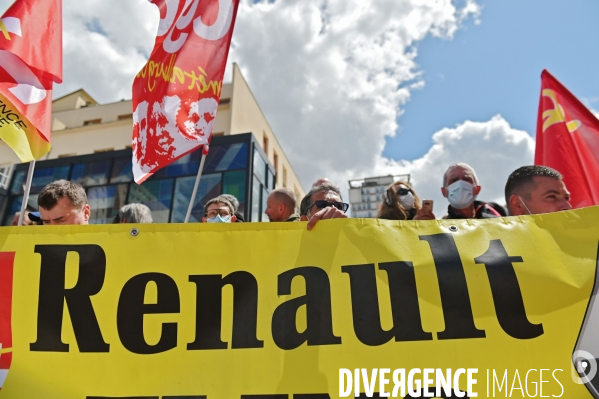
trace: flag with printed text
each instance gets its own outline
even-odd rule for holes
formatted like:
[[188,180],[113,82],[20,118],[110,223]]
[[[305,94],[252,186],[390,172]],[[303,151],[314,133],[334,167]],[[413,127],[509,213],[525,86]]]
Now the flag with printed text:
[[41,158],[50,151],[52,99],[52,84],[62,82],[62,0],[17,0],[0,18],[0,138],[13,149],[22,162],[26,162]]
[[571,194],[571,203],[574,208],[599,204],[599,119],[589,110],[564,86],[545,69],[541,74],[542,86],[537,122],[535,164],[548,166],[557,170],[563,175],[564,182]]
[[147,63],[137,75],[133,84],[132,102],[134,122],[132,140],[134,180],[141,184],[156,171],[198,148],[203,146],[206,153],[211,137],[221,92],[224,73],[239,0],[151,0],[160,10],[160,20],[155,45]]

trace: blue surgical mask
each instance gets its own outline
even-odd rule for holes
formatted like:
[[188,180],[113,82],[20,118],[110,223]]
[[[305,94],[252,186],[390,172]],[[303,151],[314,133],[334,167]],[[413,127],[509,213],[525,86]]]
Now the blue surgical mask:
[[225,216],[224,218],[219,215],[218,215],[213,218],[208,218],[205,220],[209,223],[231,223],[231,216]]
[[474,202],[475,198],[473,192],[474,186],[470,183],[466,181],[462,180],[458,180],[447,187],[448,193],[448,200],[451,206],[457,209],[465,209]]

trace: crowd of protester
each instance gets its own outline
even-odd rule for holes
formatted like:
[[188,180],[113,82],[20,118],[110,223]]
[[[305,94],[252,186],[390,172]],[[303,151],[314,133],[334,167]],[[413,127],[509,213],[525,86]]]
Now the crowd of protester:
[[[505,186],[505,206],[492,202],[485,202],[477,199],[482,187],[473,168],[463,162],[450,164],[443,176],[442,193],[449,203],[444,219],[479,219],[555,212],[572,209],[569,201],[570,195],[558,171],[544,166],[523,166],[514,171],[509,177]],[[274,189],[267,198],[265,213],[271,222],[285,222],[306,221],[308,230],[312,229],[318,221],[323,219],[346,218],[349,205],[343,201],[340,190],[324,177],[317,180],[299,204],[299,215],[296,195],[287,188]],[[88,224],[91,213],[85,191],[80,185],[64,180],[57,180],[43,188],[38,197],[39,211],[29,210],[24,216],[23,225],[43,224],[47,225]],[[422,206],[427,202],[421,200],[414,187],[405,181],[396,181],[387,188],[378,213],[378,218],[392,220],[432,220],[436,218],[430,206]],[[205,202],[202,223],[220,223],[243,222],[243,215],[238,211],[239,201],[233,195],[224,194]],[[152,223],[151,211],[146,205],[134,203],[123,206],[114,218],[113,223]],[[16,213],[11,225],[17,225],[20,214]]]

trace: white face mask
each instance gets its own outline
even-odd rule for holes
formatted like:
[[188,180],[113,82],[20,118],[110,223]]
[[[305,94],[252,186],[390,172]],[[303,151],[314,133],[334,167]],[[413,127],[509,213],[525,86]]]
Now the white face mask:
[[457,209],[462,209],[466,208],[474,202],[475,198],[473,192],[474,186],[470,183],[463,180],[459,180],[446,187],[448,191],[448,200],[451,206]]
[[231,223],[231,216],[229,215],[224,217],[224,218],[219,215],[218,215],[213,218],[208,218],[205,220],[209,223]]
[[407,211],[411,210],[413,208],[415,199],[414,198],[413,194],[409,191],[407,195],[399,196],[399,201],[403,208]]
[[532,214],[526,204],[520,196],[518,196],[519,199],[526,209],[529,215],[533,215]]

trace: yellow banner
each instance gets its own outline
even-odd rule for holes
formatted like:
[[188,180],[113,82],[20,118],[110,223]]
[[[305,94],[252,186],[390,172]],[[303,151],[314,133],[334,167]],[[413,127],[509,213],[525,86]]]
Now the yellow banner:
[[[592,369],[599,335],[599,303],[593,308],[599,238],[599,206],[555,214],[482,220],[393,221],[357,219],[322,221],[310,232],[304,223],[272,223],[0,227],[0,338],[12,344],[0,354],[0,360],[11,358],[0,393],[0,398],[92,399],[99,398],[232,398],[317,399],[361,396],[428,397],[537,397],[594,398]],[[6,339],[7,323],[2,321],[12,308],[11,334]],[[2,295],[12,286],[12,307]]]

